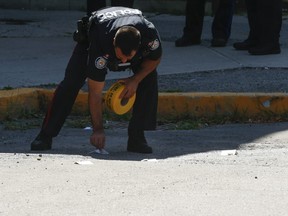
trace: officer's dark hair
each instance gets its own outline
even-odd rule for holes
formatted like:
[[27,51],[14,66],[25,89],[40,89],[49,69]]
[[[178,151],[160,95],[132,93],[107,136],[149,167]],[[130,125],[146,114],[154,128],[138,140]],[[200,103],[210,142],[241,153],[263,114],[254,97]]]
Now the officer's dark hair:
[[139,47],[141,42],[141,35],[139,31],[134,27],[130,26],[123,26],[118,29],[115,35],[114,42],[114,46],[120,48],[123,54],[128,56],[129,55],[130,55],[133,50],[138,50]]

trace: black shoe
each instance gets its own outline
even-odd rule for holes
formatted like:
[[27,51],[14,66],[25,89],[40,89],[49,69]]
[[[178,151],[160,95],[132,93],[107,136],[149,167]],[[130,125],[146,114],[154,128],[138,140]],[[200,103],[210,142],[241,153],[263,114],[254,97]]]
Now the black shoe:
[[211,41],[211,46],[214,47],[225,47],[227,43],[227,40],[220,38],[213,38]]
[[178,47],[183,47],[195,45],[199,45],[201,42],[201,40],[199,39],[188,39],[188,38],[183,36],[183,37],[180,38],[175,41],[175,46]]
[[50,150],[52,147],[52,137],[50,137],[44,136],[40,133],[31,144],[31,151],[39,151]]
[[140,153],[147,154],[151,154],[153,151],[151,147],[149,146],[148,145],[144,135],[144,131],[129,131],[129,135],[127,147],[127,151],[129,152]]
[[142,143],[135,143],[135,141],[131,141],[129,138],[128,142],[127,151],[130,152],[138,153],[147,154],[151,154],[153,151],[151,147],[146,144]]
[[236,50],[248,50],[253,47],[255,46],[255,44],[248,40],[244,40],[246,41],[234,43],[233,46]]
[[277,54],[281,53],[280,45],[278,43],[278,45],[258,47],[258,46],[250,48],[248,51],[251,55],[262,55]]

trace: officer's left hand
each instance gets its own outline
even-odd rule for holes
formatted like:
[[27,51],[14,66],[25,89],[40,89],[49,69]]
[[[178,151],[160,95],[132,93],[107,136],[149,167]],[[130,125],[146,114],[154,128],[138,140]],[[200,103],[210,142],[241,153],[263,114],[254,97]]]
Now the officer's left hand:
[[138,87],[138,82],[135,80],[133,76],[131,77],[125,78],[118,81],[125,84],[125,87],[121,93],[119,97],[120,99],[125,98],[130,98],[135,94]]

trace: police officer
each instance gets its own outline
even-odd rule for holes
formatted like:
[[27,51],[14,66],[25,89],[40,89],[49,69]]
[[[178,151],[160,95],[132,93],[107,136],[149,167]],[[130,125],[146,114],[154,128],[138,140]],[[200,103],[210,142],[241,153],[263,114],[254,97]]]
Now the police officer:
[[280,34],[282,23],[282,0],[246,0],[246,4],[247,10],[248,20],[250,31],[247,39],[242,42],[238,42],[233,45],[236,50],[248,50],[249,53],[253,55],[279,54],[281,51],[279,42]]
[[[156,127],[156,121],[158,97],[157,67],[160,62],[162,51],[161,43],[159,35],[153,24],[144,18],[141,11],[136,9],[121,7],[109,7],[94,12],[89,19],[82,19],[83,26],[76,33],[75,38],[78,42],[67,66],[64,79],[59,85],[55,91],[51,106],[47,112],[40,132],[36,138],[31,144],[31,150],[49,150],[52,146],[52,138],[58,135],[65,120],[69,114],[79,91],[84,84],[86,79],[89,87],[89,105],[93,129],[93,132],[90,137],[90,143],[99,149],[103,149],[105,145],[105,135],[102,120],[102,91],[104,87],[105,77],[108,71],[122,71],[130,68],[133,72],[133,76],[120,80],[125,83],[125,87],[119,98],[130,98],[136,91],[136,98],[128,128],[128,141],[127,150],[131,152],[146,153],[152,153],[152,148],[148,145],[144,135],[144,130],[154,130]],[[87,28],[88,35],[85,34]]]

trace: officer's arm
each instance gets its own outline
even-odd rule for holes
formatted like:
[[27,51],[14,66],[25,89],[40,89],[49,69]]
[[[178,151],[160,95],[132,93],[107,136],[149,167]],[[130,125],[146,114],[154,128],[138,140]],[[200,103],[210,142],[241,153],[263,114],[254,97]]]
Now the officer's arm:
[[135,74],[127,79],[122,80],[125,84],[126,87],[125,88],[120,95],[120,98],[124,97],[126,98],[130,98],[136,92],[138,85],[145,77],[156,69],[159,64],[161,59],[160,58],[156,60],[145,59],[140,65],[140,66]]
[[137,71],[137,72],[132,78],[135,82],[139,83],[150,73],[156,69],[160,62],[160,58],[156,60],[145,59],[140,65],[140,67]]
[[104,148],[105,144],[105,135],[103,126],[102,115],[102,93],[104,86],[104,82],[100,82],[89,79],[88,80],[89,94],[88,98],[92,124],[93,128],[93,132],[90,138],[90,143],[95,146],[95,147],[100,149]]

